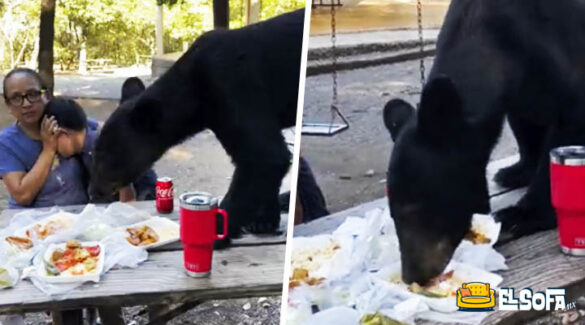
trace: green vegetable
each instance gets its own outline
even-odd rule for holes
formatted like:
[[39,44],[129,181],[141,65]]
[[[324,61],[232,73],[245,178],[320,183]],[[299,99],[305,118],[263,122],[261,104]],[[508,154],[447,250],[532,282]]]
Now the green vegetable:
[[360,325],[406,325],[408,324],[398,321],[397,321],[386,316],[385,316],[378,312],[374,313],[376,314],[372,314],[364,315],[360,321]]
[[0,286],[6,287],[11,285],[11,281],[10,276],[5,268],[0,268]]
[[56,266],[51,262],[46,260],[43,260],[45,267],[48,276],[56,276],[60,274],[60,272]]

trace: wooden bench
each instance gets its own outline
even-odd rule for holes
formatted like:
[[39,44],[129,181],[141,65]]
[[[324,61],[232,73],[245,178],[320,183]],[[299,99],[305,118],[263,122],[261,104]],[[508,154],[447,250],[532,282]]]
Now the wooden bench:
[[[534,292],[543,291],[547,288],[566,288],[566,303],[572,302],[585,293],[585,258],[574,257],[565,255],[560,250],[556,229],[538,233],[498,245],[496,248],[506,259],[509,270],[496,272],[505,279],[500,287],[511,287],[517,290],[525,288],[532,288]],[[332,232],[350,216],[364,216],[366,211],[376,208],[385,208],[388,203],[386,198],[381,198],[296,227],[294,231],[294,236],[310,236]],[[494,173],[501,168],[513,164],[519,157],[513,156],[489,164],[486,175],[489,181],[490,201],[492,212],[500,210],[517,202],[524,193],[526,189],[505,189],[498,186],[492,181]],[[543,315],[546,312],[528,311],[498,311],[496,305],[496,311],[491,313],[482,324],[522,324]],[[417,321],[417,324],[435,324],[427,321]]]
[[[225,299],[281,295],[283,279],[286,235],[283,228],[281,234],[274,236],[264,236],[246,235],[240,239],[234,240],[232,247],[214,252],[211,277],[196,279],[188,276],[184,273],[182,248],[179,242],[170,244],[149,252],[148,260],[134,269],[114,269],[103,275],[100,282],[85,284],[64,296],[50,297],[34,287],[30,281],[21,281],[13,288],[0,291],[0,314],[53,310],[68,310],[92,307],[114,307],[140,305],[158,306],[155,319],[150,319],[150,324],[162,324],[181,313],[211,299]],[[151,214],[178,220],[178,208],[176,203],[174,212],[166,215],[156,213],[154,200],[131,203],[136,207]],[[6,226],[11,218],[19,210],[4,210],[0,216],[0,227]],[[76,213],[81,211],[84,206],[69,206],[62,210]],[[180,304],[170,311],[170,304]],[[288,218],[285,213],[284,220]]]

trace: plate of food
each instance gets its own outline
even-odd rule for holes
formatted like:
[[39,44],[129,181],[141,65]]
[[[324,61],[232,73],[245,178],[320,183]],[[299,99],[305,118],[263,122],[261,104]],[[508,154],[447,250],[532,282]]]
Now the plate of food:
[[126,226],[121,228],[126,236],[125,238],[130,244],[147,249],[158,247],[174,242],[180,239],[180,227],[178,223],[167,218],[157,217],[153,217],[149,219],[132,225]]
[[105,254],[103,245],[97,242],[80,242],[76,240],[70,240],[65,243],[55,244],[51,244],[47,249],[43,255],[43,260],[41,264],[37,266],[37,275],[49,283],[62,283],[91,281],[98,282],[100,275],[103,271]]
[[295,288],[303,283],[312,286],[320,284],[325,280],[333,263],[332,262],[339,252],[341,247],[336,241],[329,236],[317,236],[308,238],[295,238],[294,246],[291,258],[291,266],[292,274],[289,280],[289,289]]
[[30,249],[34,246],[34,244],[30,238],[26,237],[8,236],[10,237],[5,237],[5,241],[14,249],[20,251],[26,251]]
[[501,228],[501,223],[495,221],[493,217],[490,215],[474,214],[472,220],[472,224],[470,230],[466,234],[464,239],[474,244],[487,244],[494,245],[498,240]]
[[34,224],[21,228],[15,232],[14,237],[23,238],[27,238],[33,241],[40,241],[44,240],[48,237],[54,235],[59,232],[71,229],[77,220],[77,215],[64,212],[60,212],[42,219]]

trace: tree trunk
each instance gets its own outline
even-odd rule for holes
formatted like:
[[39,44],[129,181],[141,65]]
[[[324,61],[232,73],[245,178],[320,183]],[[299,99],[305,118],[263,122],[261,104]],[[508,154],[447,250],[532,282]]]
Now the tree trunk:
[[229,29],[229,0],[213,0],[214,27],[216,29]]
[[50,95],[53,95],[54,83],[54,78],[53,67],[54,57],[53,53],[54,31],[55,7],[55,0],[41,0],[41,13],[40,22],[39,45],[39,53],[38,60],[39,74]]
[[245,5],[246,3],[246,25],[248,25],[259,22],[261,7],[261,0],[246,0]]
[[163,32],[163,6],[161,5],[157,5],[156,16],[155,26],[156,48],[156,54],[161,57],[164,53]]

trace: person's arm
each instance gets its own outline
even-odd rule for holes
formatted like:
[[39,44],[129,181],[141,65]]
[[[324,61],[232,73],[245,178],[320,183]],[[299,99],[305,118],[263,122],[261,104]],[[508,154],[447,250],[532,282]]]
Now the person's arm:
[[41,125],[41,136],[43,144],[43,149],[32,169],[27,172],[19,171],[4,173],[3,180],[11,197],[20,205],[25,206],[32,204],[38,193],[43,186],[50,172],[56,153],[57,142],[56,137],[56,132],[58,127],[56,121],[52,118],[43,117]]
[[124,187],[119,190],[119,199],[121,202],[125,202],[136,201],[136,195],[134,190],[132,184],[128,185],[129,186]]

